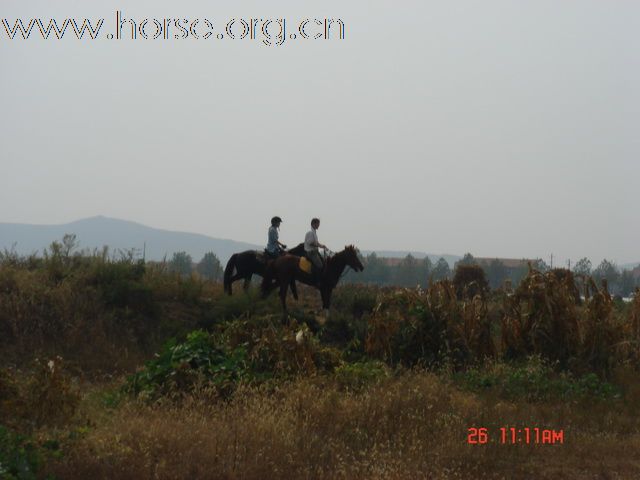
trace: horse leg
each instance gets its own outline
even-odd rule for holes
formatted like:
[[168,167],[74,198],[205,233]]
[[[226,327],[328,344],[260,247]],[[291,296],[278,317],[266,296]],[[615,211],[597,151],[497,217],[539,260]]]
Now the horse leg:
[[297,285],[296,287],[295,279],[292,279],[290,283],[290,288],[293,296],[296,301],[298,300]]
[[238,280],[245,277],[244,276],[244,275],[237,273],[230,278],[230,283],[233,283]]
[[262,279],[261,288],[262,297],[263,299],[269,296],[270,293],[279,285],[277,281],[266,277]]
[[249,275],[245,277],[243,287],[245,293],[248,292],[250,285],[252,277],[252,274],[249,274]]
[[331,291],[323,288],[321,291],[321,295],[323,307],[323,315],[327,320],[329,317],[329,313],[331,298]]
[[261,296],[263,299],[267,298],[269,294],[270,294],[274,287],[273,274],[271,270],[267,268],[265,272],[262,275],[262,280],[260,289],[261,291]]
[[286,295],[288,287],[287,283],[286,282],[282,282],[280,286],[280,290],[279,295],[280,297],[283,310],[283,314],[282,321],[283,325],[288,323],[288,315],[286,303]]

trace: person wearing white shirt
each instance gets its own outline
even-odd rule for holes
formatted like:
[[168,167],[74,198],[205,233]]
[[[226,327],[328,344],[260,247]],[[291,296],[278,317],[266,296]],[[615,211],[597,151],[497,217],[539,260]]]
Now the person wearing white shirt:
[[323,267],[323,263],[319,253],[319,248],[327,249],[326,246],[318,241],[317,231],[320,225],[320,220],[317,218],[313,218],[311,222],[311,230],[305,234],[304,249],[307,257],[318,270],[321,271]]

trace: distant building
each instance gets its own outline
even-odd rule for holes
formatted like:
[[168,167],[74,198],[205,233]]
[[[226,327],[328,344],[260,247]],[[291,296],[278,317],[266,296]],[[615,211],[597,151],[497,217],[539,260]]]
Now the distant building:
[[404,259],[405,258],[389,257],[379,257],[379,260],[385,265],[389,267],[396,267],[401,264],[401,263]]
[[528,262],[535,263],[535,260],[529,259],[510,259],[504,258],[474,257],[474,261],[479,265],[483,267],[488,267],[493,261],[497,260],[503,264],[507,268],[515,269],[519,268],[528,267]]

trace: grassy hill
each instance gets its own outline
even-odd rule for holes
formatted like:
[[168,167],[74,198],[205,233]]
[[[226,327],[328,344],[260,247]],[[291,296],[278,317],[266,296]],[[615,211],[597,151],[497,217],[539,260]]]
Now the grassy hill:
[[[7,257],[0,259],[0,477],[10,479],[56,478],[65,479],[110,478],[205,479],[324,478],[383,479],[426,478],[549,479],[640,478],[640,353],[638,338],[640,296],[631,304],[620,303],[590,281],[589,299],[577,305],[570,280],[560,281],[554,273],[531,272],[511,296],[497,290],[469,299],[468,291],[459,298],[451,281],[438,282],[423,290],[345,284],[336,289],[329,318],[319,322],[319,293],[303,287],[284,325],[276,294],[263,301],[255,291],[228,297],[219,283],[170,273],[162,265],[58,253],[42,259]],[[506,428],[555,432],[551,443],[520,435],[515,446],[512,435],[500,434]]]

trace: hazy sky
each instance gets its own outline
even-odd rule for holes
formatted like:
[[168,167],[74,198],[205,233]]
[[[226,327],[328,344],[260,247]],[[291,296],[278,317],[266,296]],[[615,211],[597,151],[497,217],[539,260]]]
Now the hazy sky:
[[[282,215],[281,240],[292,245],[302,241],[312,215],[322,218],[319,239],[335,250],[350,242],[364,249],[405,249],[481,256],[578,258],[586,255],[598,263],[604,256],[621,263],[640,260],[640,117],[640,2],[630,0],[392,1],[140,1],[114,2],[1,0],[0,19],[59,18],[105,18],[99,40],[49,39],[10,40],[0,25],[0,222],[62,223],[98,214],[141,222],[148,225],[264,244],[271,215]],[[103,37],[113,32],[117,8],[128,18],[208,18],[220,32],[229,18],[286,18],[291,33],[302,18],[341,18],[347,27],[345,40],[287,41],[284,45],[267,47],[258,40],[109,40]]]

